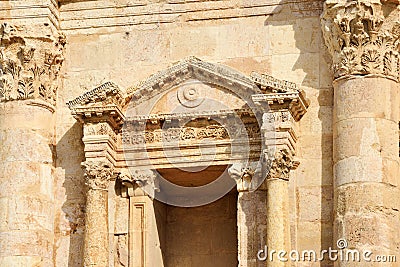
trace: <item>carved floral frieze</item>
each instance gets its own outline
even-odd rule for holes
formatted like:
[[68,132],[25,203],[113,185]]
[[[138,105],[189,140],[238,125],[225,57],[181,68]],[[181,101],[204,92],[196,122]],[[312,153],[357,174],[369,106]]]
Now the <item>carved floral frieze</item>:
[[343,77],[351,75],[366,75],[370,74],[381,75],[395,80],[399,80],[400,65],[399,59],[400,47],[400,10],[398,4],[387,2],[389,1],[369,0],[345,1],[331,0],[325,2],[325,8],[322,17],[322,28],[326,44],[333,59],[332,66],[335,78]]
[[97,123],[94,123],[85,125],[84,128],[84,135],[85,137],[102,135],[106,135],[110,137],[115,143],[118,141],[118,136],[115,132],[107,122],[101,122]]
[[215,123],[210,123],[212,124],[195,127],[173,127],[162,129],[163,128],[141,131],[131,131],[127,130],[122,132],[122,140],[123,144],[134,145],[155,143],[177,141],[199,141],[207,139],[219,140],[228,139],[233,139],[236,137],[246,137],[253,140],[260,139],[260,129],[257,123],[246,124],[246,127],[236,127],[233,125],[228,127]]
[[56,104],[56,94],[59,82],[59,75],[60,69],[64,60],[64,50],[66,43],[65,35],[57,32],[56,36],[44,36],[41,38],[28,38],[30,33],[23,28],[14,26],[4,22],[0,26],[0,100],[5,101],[31,99],[41,99],[52,105]]

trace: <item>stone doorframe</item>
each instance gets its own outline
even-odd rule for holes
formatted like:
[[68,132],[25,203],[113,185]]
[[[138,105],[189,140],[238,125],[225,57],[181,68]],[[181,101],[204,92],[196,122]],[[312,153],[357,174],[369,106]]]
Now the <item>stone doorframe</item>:
[[[120,198],[129,198],[131,218],[139,219],[140,229],[129,229],[129,246],[141,241],[139,249],[130,248],[128,259],[130,267],[144,267],[150,266],[147,260],[144,231],[146,224],[143,213],[154,196],[146,190],[147,194],[140,188],[145,185],[150,185],[154,190],[158,190],[154,167],[159,168],[171,167],[163,161],[163,156],[152,155],[151,167],[144,161],[136,166],[128,166],[124,156],[124,144],[134,148],[132,153],[148,146],[155,140],[144,133],[130,137],[131,130],[124,132],[123,127],[130,119],[132,125],[142,125],[148,123],[155,125],[176,119],[188,117],[196,118],[217,117],[222,120],[232,113],[239,114],[249,133],[253,130],[260,138],[251,139],[261,145],[252,152],[262,155],[262,160],[257,169],[248,162],[254,159],[240,157],[235,159],[220,157],[216,164],[230,164],[229,174],[236,182],[239,193],[237,218],[239,250],[238,252],[239,266],[257,266],[257,252],[261,243],[277,250],[284,249],[289,252],[289,203],[288,183],[291,170],[297,167],[299,163],[295,160],[296,134],[296,124],[306,112],[309,103],[304,94],[294,83],[276,79],[264,74],[253,73],[248,77],[227,67],[202,61],[192,56],[165,70],[155,74],[137,86],[124,91],[112,82],[108,82],[86,93],[67,103],[74,117],[83,124],[83,139],[86,161],[81,164],[85,170],[85,179],[87,187],[87,197],[85,223],[84,266],[114,266],[110,257],[110,243],[109,236],[112,232],[109,225],[108,202],[109,190],[114,190],[115,181],[122,186]],[[261,113],[255,114],[248,110],[215,110],[208,113],[166,114],[150,114],[127,119],[125,114],[130,103],[136,104],[144,102],[154,96],[177,86],[188,79],[197,79],[228,90],[261,108]],[[220,146],[233,143],[230,137],[223,134],[224,125],[211,125],[213,133],[222,132],[223,137],[212,141]],[[261,121],[257,131],[250,125],[256,121],[254,116],[260,116]],[[256,189],[251,181],[263,179],[265,175],[267,179]],[[210,125],[203,125],[203,129],[189,129],[196,133],[210,130]],[[269,266],[285,266],[280,262],[271,262]],[[172,135],[159,129],[163,137]],[[265,104],[270,109],[262,109]],[[183,137],[178,133],[178,139]],[[195,143],[196,136],[192,137]],[[177,164],[186,164],[178,161]],[[152,144],[157,148],[157,143]]]

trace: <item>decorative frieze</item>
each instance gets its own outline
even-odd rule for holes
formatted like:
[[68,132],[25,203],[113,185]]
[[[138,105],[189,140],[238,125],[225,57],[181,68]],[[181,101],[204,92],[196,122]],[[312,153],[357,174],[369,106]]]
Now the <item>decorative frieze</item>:
[[96,123],[88,124],[84,125],[84,136],[86,137],[91,136],[106,135],[110,137],[115,143],[118,142],[118,134],[116,133],[115,132],[107,122],[98,122],[100,123]]
[[110,163],[102,161],[86,161],[81,164],[85,171],[84,176],[85,180],[85,184],[87,185],[89,189],[96,190],[107,190],[109,182],[114,176],[114,167]]
[[19,27],[6,23],[0,24],[0,101],[5,101],[31,99],[41,99],[52,105],[56,104],[56,96],[59,80],[59,72],[64,60],[63,54],[66,43],[65,35],[61,33],[57,33],[54,37],[48,35],[31,38],[32,33],[23,27]]
[[260,139],[260,130],[257,123],[246,124],[245,127],[235,127],[234,125],[226,127],[216,123],[212,123],[207,125],[200,125],[197,127],[181,127],[159,128],[153,130],[139,131],[129,131],[128,129],[122,133],[122,143],[128,145],[134,145],[156,143],[176,141],[199,141],[207,139],[212,140],[232,139],[238,137],[246,137],[252,140],[256,140]]
[[394,1],[367,0],[347,1],[331,0],[325,2],[324,12],[322,18],[322,28],[326,44],[333,59],[333,64],[332,66],[335,78],[345,77],[352,75],[369,75],[367,74],[380,75],[398,81],[400,68],[399,58],[400,46],[400,10]]

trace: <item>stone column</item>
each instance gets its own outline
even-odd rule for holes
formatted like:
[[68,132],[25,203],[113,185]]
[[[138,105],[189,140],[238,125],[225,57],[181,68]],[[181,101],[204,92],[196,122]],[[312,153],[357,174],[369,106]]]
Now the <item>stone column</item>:
[[[265,75],[253,75],[253,79],[266,93],[252,96],[253,101],[265,110],[262,119],[261,133],[263,138],[263,146],[264,160],[263,173],[265,180],[261,186],[266,192],[266,207],[267,211],[266,232],[266,250],[264,247],[264,256],[266,259],[266,266],[289,266],[289,262],[280,260],[278,256],[284,260],[288,259],[291,248],[290,244],[289,201],[289,175],[290,171],[299,165],[293,159],[295,155],[295,147],[297,139],[296,131],[297,123],[306,112],[309,105],[309,101],[306,97],[305,93],[294,84],[274,82]],[[282,90],[274,89],[277,83]],[[287,254],[278,254],[282,250]]]
[[33,18],[29,26],[6,23],[0,24],[0,172],[0,266],[53,266],[54,262],[54,179],[53,175],[55,165],[53,161],[55,145],[54,141],[56,92],[59,84],[59,72],[63,59],[63,51],[66,39],[50,26],[36,25]]
[[74,117],[83,124],[83,136],[82,140],[85,147],[85,155],[86,161],[83,165],[86,169],[85,179],[88,186],[87,197],[85,224],[84,262],[85,266],[108,266],[110,249],[113,245],[113,239],[108,238],[114,230],[108,228],[109,217],[108,210],[108,196],[109,180],[117,178],[114,174],[113,168],[117,168],[116,149],[121,143],[119,132],[123,123],[124,116],[121,111],[124,101],[120,89],[114,84],[109,82],[98,87],[67,103]]
[[[267,199],[266,203],[267,209],[267,215],[266,244],[268,248],[267,262],[267,266],[270,267],[289,266],[288,262],[280,260],[278,256],[280,250],[290,253],[290,235],[289,212],[289,189],[288,191],[289,175],[290,171],[293,166],[292,157],[288,151],[284,150],[275,151],[274,157],[269,159],[269,171],[266,179]],[[279,257],[287,259],[289,255],[286,254]],[[276,250],[276,254],[272,254],[272,250]]]
[[113,175],[113,168],[110,163],[101,161],[97,162],[91,161],[82,163],[82,165],[85,169],[85,180],[87,187],[87,194],[85,220],[84,263],[84,267],[95,266],[109,266],[109,240],[108,217],[108,184]]
[[[400,218],[399,165],[399,66],[400,8],[398,0],[387,1],[379,0],[331,1],[325,3],[322,25],[325,41],[333,60],[334,114],[333,122],[334,136],[334,189],[335,201],[334,244],[340,239],[346,239],[348,245],[359,250],[371,250],[374,254],[393,255],[398,254]],[[372,262],[363,262],[359,263],[338,261],[335,266],[377,266]]]

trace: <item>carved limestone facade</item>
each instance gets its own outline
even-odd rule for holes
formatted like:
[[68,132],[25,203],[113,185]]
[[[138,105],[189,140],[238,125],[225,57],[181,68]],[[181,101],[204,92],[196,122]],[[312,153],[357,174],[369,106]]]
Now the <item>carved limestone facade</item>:
[[[180,0],[138,1],[31,0],[0,2],[0,266],[55,267],[67,266],[130,267],[347,267],[397,266],[400,259],[400,160],[399,156],[400,92],[400,0],[256,0],[192,1]],[[343,252],[355,249],[361,252],[372,251],[371,262],[362,257],[359,263],[333,259],[318,252],[331,249]],[[304,252],[316,251],[315,259],[303,259]],[[377,263],[375,256],[386,257],[386,264]]]

